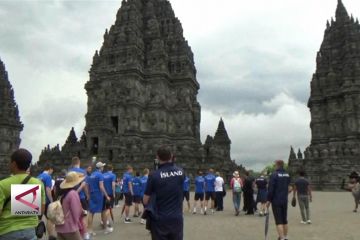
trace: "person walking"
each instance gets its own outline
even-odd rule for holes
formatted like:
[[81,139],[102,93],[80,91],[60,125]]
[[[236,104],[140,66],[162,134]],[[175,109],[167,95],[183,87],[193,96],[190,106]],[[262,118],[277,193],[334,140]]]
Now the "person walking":
[[60,185],[61,190],[62,188],[61,202],[64,214],[64,224],[54,226],[56,230],[58,240],[83,240],[82,233],[84,231],[83,226],[83,211],[81,203],[80,197],[77,190],[81,184],[85,179],[86,175],[74,171],[70,171],[66,176],[64,181]]
[[203,214],[204,201],[205,187],[205,180],[203,176],[203,172],[199,170],[198,173],[197,177],[195,179],[195,190],[194,203],[193,214],[196,214],[197,204],[197,202],[201,201],[200,202],[200,209],[201,207],[200,213]]
[[182,211],[183,207],[183,195],[184,171],[173,163],[171,162],[172,154],[168,147],[162,146],[157,151],[157,158],[159,161],[159,168],[151,173],[149,176],[143,201],[145,205],[149,204],[148,208],[151,212],[150,217],[150,229],[152,240],[183,240],[183,215]]
[[[31,153],[25,149],[16,150],[11,156],[10,159],[9,169],[12,175],[11,176],[0,181],[0,239],[10,240],[20,239],[37,240],[35,228],[38,224],[38,216],[15,216],[11,214],[11,184],[31,184],[42,185],[42,183],[39,179],[31,177],[27,172],[31,165],[32,157]],[[41,211],[44,212],[46,199],[45,198],[45,191],[42,186],[41,191]]]
[[85,180],[78,186],[77,192],[78,192],[81,204],[84,214],[83,213],[84,233],[84,237],[83,235],[84,240],[88,240],[90,239],[90,235],[87,228],[88,222],[89,201],[90,197],[89,192],[89,188],[87,183],[88,175],[86,170],[81,168],[81,161],[79,157],[73,157],[72,160],[72,164],[70,168],[69,167],[69,172],[71,171],[76,172],[85,176]]
[[292,190],[290,186],[290,178],[289,174],[285,171],[284,166],[284,161],[280,160],[276,160],[275,165],[276,171],[271,175],[269,183],[267,201],[266,205],[268,209],[271,204],[275,222],[278,235],[278,240],[288,240],[288,218],[287,214],[288,210],[288,195]]
[[124,174],[123,179],[123,191],[125,199],[124,207],[123,207],[125,214],[125,218],[124,222],[127,223],[132,223],[131,219],[129,217],[130,212],[130,208],[132,205],[134,192],[133,191],[133,177],[132,172],[133,174],[133,169],[131,166],[127,166],[127,172]]
[[214,175],[214,171],[213,169],[209,169],[208,174],[204,177],[205,181],[205,200],[204,215],[207,215],[208,201],[211,200],[211,210],[212,214],[214,213],[215,203],[215,182],[216,176]]
[[230,187],[232,190],[233,203],[235,211],[235,215],[238,216],[240,212],[241,192],[242,194],[243,183],[241,179],[238,171],[235,171],[233,174],[233,178],[232,178],[230,183]]
[[353,211],[355,214],[358,210],[358,207],[360,203],[360,177],[358,173],[356,172],[352,172],[349,176],[350,181],[348,185],[347,190],[351,191],[354,198],[355,203],[355,207]]
[[113,232],[113,220],[111,216],[112,210],[114,206],[115,194],[115,188],[116,176],[113,172],[113,166],[109,164],[109,165],[105,166],[107,167],[107,172],[103,174],[104,180],[104,185],[106,192],[110,199],[111,200],[108,200],[104,198],[104,206],[102,214],[102,219],[106,219],[106,222],[103,222],[103,226],[105,230],[104,234],[108,234],[112,232]]
[[259,203],[260,203],[260,207],[259,216],[263,216],[267,214],[266,204],[267,200],[267,190],[268,182],[263,173],[261,176],[255,180],[255,184],[257,187],[257,191],[256,204]]
[[185,178],[183,186],[183,191],[184,199],[186,200],[187,204],[187,211],[190,212],[191,212],[190,201],[190,178],[187,176],[185,176]]
[[145,208],[146,210],[146,205],[144,204],[143,199],[147,184],[148,180],[149,172],[150,172],[148,168],[145,168],[143,171],[143,176],[141,178],[141,187],[142,185],[141,192],[141,198],[143,205],[143,209],[144,209],[142,214],[141,217],[140,223],[142,224],[146,224],[146,213]]
[[293,198],[295,198],[297,194],[298,204],[299,206],[302,219],[301,222],[303,224],[310,224],[312,223],[310,217],[310,210],[309,203],[312,202],[312,193],[309,181],[305,178],[305,172],[301,170],[299,173],[299,178],[295,181],[293,194]]
[[47,212],[49,204],[53,202],[52,191],[53,185],[52,178],[51,176],[53,172],[53,168],[50,164],[46,164],[42,173],[37,176],[38,179],[42,181],[44,189],[45,189],[46,201],[44,215],[46,219],[46,228],[49,236],[49,240],[55,240],[56,238],[55,225],[48,219],[47,218]]
[[[95,172],[94,170],[89,178],[88,176],[88,183],[90,195],[89,207],[89,211],[90,213],[88,217],[88,228],[89,234],[93,236],[97,234],[93,231],[93,219],[95,214],[98,213],[102,213],[104,206],[104,200],[105,198],[108,202],[112,199],[108,196],[104,186],[104,178],[103,173],[104,167],[106,164],[101,162],[97,162]],[[107,222],[107,219],[102,218],[102,222],[105,223]]]
[[246,215],[254,215],[255,202],[254,199],[254,178],[251,176],[249,171],[248,171],[244,174],[246,175],[243,189],[244,195],[244,211],[246,211]]
[[215,187],[215,191],[217,207],[216,211],[223,211],[224,209],[223,205],[224,189],[224,181],[219,172],[216,172]]
[[137,217],[141,216],[142,213],[140,211],[140,205],[142,202],[142,185],[141,181],[140,172],[136,171],[135,176],[132,181],[133,189],[133,202],[135,206],[134,209],[134,213],[133,217],[137,218]]

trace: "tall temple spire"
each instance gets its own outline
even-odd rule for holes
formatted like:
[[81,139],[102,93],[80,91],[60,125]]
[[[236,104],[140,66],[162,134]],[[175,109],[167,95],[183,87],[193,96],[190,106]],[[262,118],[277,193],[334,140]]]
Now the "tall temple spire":
[[231,141],[225,128],[225,125],[223,119],[221,118],[219,122],[218,127],[216,133],[214,137],[214,142],[216,143],[227,144],[231,144]]
[[23,129],[23,126],[20,120],[18,107],[15,101],[14,96],[14,92],[11,83],[9,82],[8,75],[4,63],[0,60],[0,179],[8,175],[8,165],[10,156],[19,146],[21,141],[20,137],[20,133]]
[[342,1],[343,0],[338,0],[338,5],[336,11],[336,19],[337,23],[339,21],[344,21],[349,19],[349,16],[347,11]]

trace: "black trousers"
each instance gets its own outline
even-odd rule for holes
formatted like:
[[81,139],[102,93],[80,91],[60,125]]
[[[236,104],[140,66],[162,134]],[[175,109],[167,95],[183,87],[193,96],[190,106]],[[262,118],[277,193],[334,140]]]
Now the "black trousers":
[[247,214],[254,214],[255,203],[254,200],[253,195],[253,191],[248,191],[244,192],[244,204],[247,204],[244,207],[247,212]]
[[221,210],[220,211],[224,209],[223,204],[223,192],[216,192],[216,196],[217,210]]

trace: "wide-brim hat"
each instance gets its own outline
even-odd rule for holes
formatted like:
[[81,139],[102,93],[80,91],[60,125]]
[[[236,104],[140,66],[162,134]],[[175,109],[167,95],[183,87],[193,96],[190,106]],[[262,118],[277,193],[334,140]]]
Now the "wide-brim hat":
[[239,176],[239,172],[237,171],[236,170],[233,174],[234,177],[238,177]]
[[75,172],[69,172],[66,176],[64,181],[60,184],[60,188],[62,189],[66,189],[73,188],[78,185],[83,181],[84,181],[85,177],[83,174]]

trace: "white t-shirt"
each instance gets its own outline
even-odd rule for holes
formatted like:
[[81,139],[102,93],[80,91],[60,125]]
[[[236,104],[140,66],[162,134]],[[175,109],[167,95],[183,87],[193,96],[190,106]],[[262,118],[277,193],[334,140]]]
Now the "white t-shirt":
[[217,178],[216,176],[215,183],[215,192],[221,192],[223,191],[223,187],[224,181],[222,177],[218,176]]

